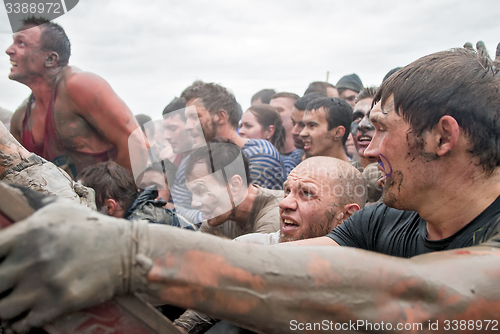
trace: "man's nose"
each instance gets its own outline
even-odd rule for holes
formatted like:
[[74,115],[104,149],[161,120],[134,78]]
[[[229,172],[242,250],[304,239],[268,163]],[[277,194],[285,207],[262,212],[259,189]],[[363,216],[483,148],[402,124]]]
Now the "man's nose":
[[297,202],[295,197],[291,194],[287,195],[289,196],[284,197],[280,203],[279,204],[279,208],[284,211],[286,210],[290,210],[295,211],[297,208]]
[[365,116],[361,121],[358,126],[358,131],[363,132],[371,131],[375,130],[374,126],[373,125],[370,121],[368,117]]
[[10,56],[10,55],[14,54],[14,51],[13,44],[11,45],[6,49],[5,53]]
[[305,137],[309,136],[308,131],[307,132],[306,128],[305,128],[299,133],[300,137]]
[[378,136],[374,136],[371,141],[369,145],[364,152],[365,158],[370,158],[378,160],[380,159],[379,144],[379,140]]
[[194,126],[194,121],[193,121],[189,119],[188,119],[185,124],[184,130],[189,131],[193,130]]

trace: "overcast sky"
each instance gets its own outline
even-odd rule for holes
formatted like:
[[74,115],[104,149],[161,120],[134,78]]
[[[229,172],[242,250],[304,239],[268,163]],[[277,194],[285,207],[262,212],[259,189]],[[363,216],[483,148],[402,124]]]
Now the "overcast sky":
[[[55,21],[64,27],[72,43],[72,55],[69,64],[99,75],[106,79],[135,114],[144,113],[158,120],[165,105],[196,79],[222,84],[232,91],[245,110],[250,104],[250,98],[257,91],[264,88],[293,92],[301,95],[311,81],[324,81],[329,71],[329,82],[334,84],[345,74],[358,73],[365,86],[378,85],[386,73],[394,67],[403,66],[427,54],[483,40],[492,55],[500,39],[500,4],[498,0],[422,0],[404,1],[382,0],[343,1],[251,0],[174,1],[158,0],[139,1],[125,0],[81,0],[75,8]],[[8,56],[4,54],[0,66],[0,106],[13,111],[31,91],[26,87],[7,78],[10,66]],[[12,43],[12,33],[5,9],[0,9],[0,45],[3,51]]]

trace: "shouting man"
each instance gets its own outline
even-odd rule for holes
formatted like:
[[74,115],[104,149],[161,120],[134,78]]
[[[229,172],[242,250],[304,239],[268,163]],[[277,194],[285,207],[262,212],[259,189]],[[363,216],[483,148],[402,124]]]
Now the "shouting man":
[[[131,164],[129,156],[129,147],[135,151],[143,147],[143,137],[137,133],[131,134],[138,128],[138,124],[126,104],[119,98],[106,81],[96,75],[68,65],[70,54],[70,42],[62,27],[52,22],[36,19],[26,19],[21,29],[13,35],[14,42],[6,51],[12,65],[9,78],[28,86],[32,91],[31,95],[16,111],[12,118],[11,133],[27,150],[53,162],[74,177],[85,167],[101,161],[114,160],[131,171]],[[142,157],[147,160],[146,154],[139,153]]]

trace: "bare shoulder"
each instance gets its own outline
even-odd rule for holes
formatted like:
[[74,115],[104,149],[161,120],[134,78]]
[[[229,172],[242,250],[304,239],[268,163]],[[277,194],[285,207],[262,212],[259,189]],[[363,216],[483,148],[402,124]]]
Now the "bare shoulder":
[[89,72],[83,71],[76,67],[72,67],[68,66],[63,73],[63,77],[61,80],[62,85],[68,94],[72,97],[76,98],[86,92],[97,92],[105,86],[105,88],[109,88],[109,84],[103,78],[96,74]]
[[[76,112],[84,117],[89,114],[95,114],[99,115],[103,111],[109,111],[114,114],[128,109],[124,103],[113,90],[107,81],[98,75],[90,72],[86,72],[74,67],[70,67],[65,70],[64,75],[60,84],[60,89],[64,90],[62,95],[66,96],[68,99],[67,103],[73,105]],[[130,116],[131,114],[125,113]]]
[[11,118],[11,123],[10,128],[11,134],[17,139],[15,140],[21,141],[22,126],[23,120],[25,116],[29,100],[27,97],[15,111]]

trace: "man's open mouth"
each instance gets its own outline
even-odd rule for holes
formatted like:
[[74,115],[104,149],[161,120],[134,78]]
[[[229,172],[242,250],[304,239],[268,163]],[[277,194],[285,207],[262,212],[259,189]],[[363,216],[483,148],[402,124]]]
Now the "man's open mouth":
[[282,233],[293,233],[293,231],[297,229],[299,226],[297,223],[289,219],[283,219],[283,225],[281,229]]

